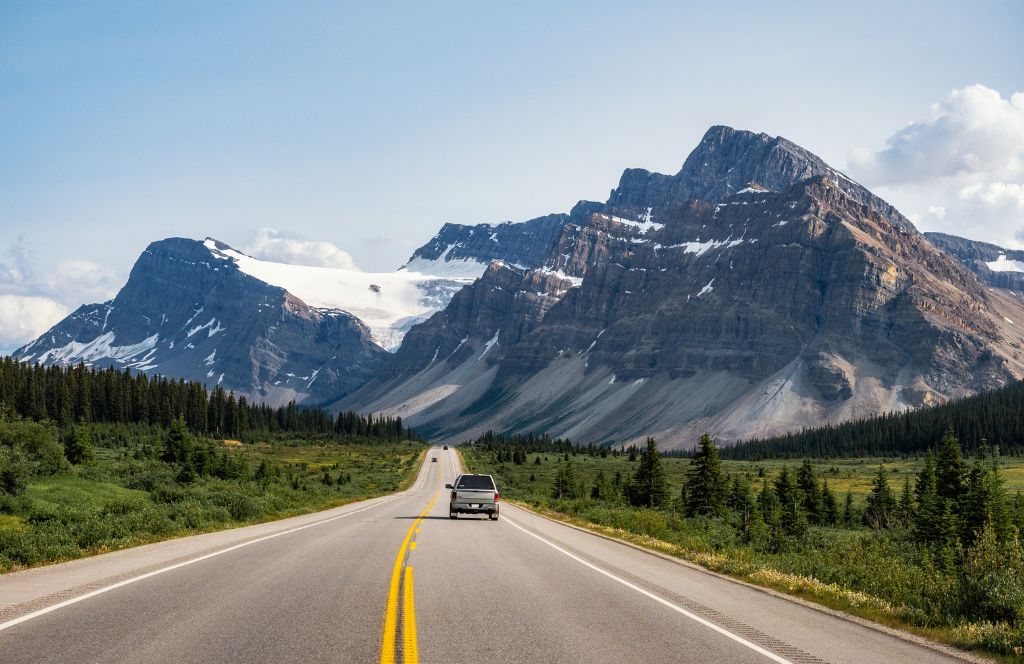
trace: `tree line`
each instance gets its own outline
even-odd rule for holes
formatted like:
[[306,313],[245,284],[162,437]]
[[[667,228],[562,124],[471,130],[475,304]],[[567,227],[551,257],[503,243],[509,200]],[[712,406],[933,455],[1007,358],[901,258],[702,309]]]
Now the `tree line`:
[[[837,526],[859,523],[872,529],[905,533],[927,549],[943,564],[951,568],[964,548],[973,546],[982,536],[990,536],[998,545],[1017,541],[1024,526],[1024,502],[1019,494],[1011,497],[1005,489],[998,449],[981,442],[971,465],[964,459],[961,443],[952,430],[944,432],[935,450],[926,450],[922,467],[913,481],[907,476],[899,492],[890,488],[887,471],[880,465],[862,511],[854,512],[850,493],[841,508],[826,479],[817,477],[808,459],[794,473],[784,466],[773,482],[763,479],[760,487],[752,486],[749,478],[739,475],[728,476],[723,472],[717,447],[708,435],[703,436],[698,450],[694,455],[680,496],[686,516],[729,518],[745,533],[761,529],[773,537],[802,535],[809,525]],[[656,478],[657,472],[643,471]],[[653,495],[666,495],[667,489]]]
[[832,424],[768,438],[748,440],[721,450],[723,459],[752,460],[772,458],[887,456],[915,454],[923,452],[941,438],[948,428],[961,440],[968,441],[968,452],[976,452],[982,439],[1011,455],[1024,454],[1024,382],[1015,382],[1000,389],[934,406],[915,410],[886,414],[840,424]]
[[201,382],[171,379],[113,368],[98,369],[81,364],[69,366],[29,364],[6,357],[0,359],[0,402],[19,416],[35,421],[51,420],[63,429],[79,423],[147,424],[168,427],[180,417],[189,430],[196,435],[243,439],[265,435],[292,434],[305,436],[354,437],[384,440],[416,440],[415,432],[404,426],[400,417],[362,416],[353,412],[340,413],[336,416],[325,410],[298,406],[294,401],[276,408],[240,397],[217,386],[210,390]]

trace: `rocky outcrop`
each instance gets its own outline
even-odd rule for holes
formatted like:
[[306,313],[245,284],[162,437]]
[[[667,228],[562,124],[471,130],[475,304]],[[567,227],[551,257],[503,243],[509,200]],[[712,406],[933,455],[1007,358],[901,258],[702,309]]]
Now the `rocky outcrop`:
[[538,265],[546,258],[569,216],[565,214],[552,214],[520,223],[507,222],[500,224],[481,224],[473,226],[447,223],[443,225],[439,233],[415,252],[409,260],[413,264],[418,260],[432,261],[443,260],[471,260],[487,263],[496,259],[510,264],[532,267]]

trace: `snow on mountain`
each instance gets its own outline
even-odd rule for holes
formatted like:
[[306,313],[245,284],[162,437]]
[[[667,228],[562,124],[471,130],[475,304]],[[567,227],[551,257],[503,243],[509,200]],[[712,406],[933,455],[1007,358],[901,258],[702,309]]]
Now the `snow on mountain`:
[[996,260],[986,263],[987,267],[994,272],[1020,272],[1024,273],[1024,261],[1012,260],[1007,258],[1006,254],[1000,254]]
[[72,341],[61,347],[44,351],[37,357],[30,355],[23,358],[27,361],[33,358],[40,363],[55,363],[67,365],[82,362],[90,363],[102,359],[113,359],[129,367],[146,370],[149,361],[154,355],[159,336],[155,334],[138,343],[121,346],[112,345],[116,335],[112,332],[107,332],[86,343]]
[[468,259],[448,259],[447,252],[434,260],[416,258],[395,272],[365,272],[335,268],[294,265],[256,259],[208,237],[204,244],[216,259],[234,262],[242,272],[271,285],[283,288],[309,305],[321,309],[341,310],[356,316],[369,328],[375,341],[390,352],[397,349],[409,328],[446,306],[453,294],[480,276],[487,266],[484,262]]

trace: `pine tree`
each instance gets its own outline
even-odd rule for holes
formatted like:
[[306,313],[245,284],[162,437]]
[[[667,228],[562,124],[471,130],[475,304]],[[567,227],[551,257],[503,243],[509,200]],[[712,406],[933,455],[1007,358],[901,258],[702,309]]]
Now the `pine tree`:
[[564,466],[560,467],[556,473],[553,484],[552,491],[552,498],[559,499],[573,499],[577,498],[577,487],[575,475],[571,461],[567,461]]
[[853,501],[852,492],[848,491],[845,498],[843,516],[843,523],[848,526],[852,524],[854,520],[853,509]]
[[65,456],[70,463],[77,465],[93,460],[93,453],[90,430],[88,425],[83,423],[76,426],[65,441]]
[[884,467],[880,465],[878,472],[873,482],[871,491],[867,498],[867,503],[863,517],[864,524],[877,529],[887,529],[893,525],[896,509],[896,499],[888,485],[886,472]]
[[910,527],[914,522],[914,499],[909,476],[905,476],[903,486],[897,506],[896,513],[899,523],[904,527]]
[[793,475],[785,465],[774,482],[775,494],[778,500],[780,523],[783,531],[786,535],[797,536],[801,535],[805,532],[807,525],[807,520],[803,505],[803,499],[802,492],[798,489]]
[[835,495],[828,486],[827,479],[823,478],[820,487],[819,492],[821,499],[821,506],[822,506],[820,523],[830,526],[836,526],[838,522],[839,516],[838,507]]
[[979,448],[975,462],[970,474],[963,502],[961,533],[961,540],[967,545],[972,544],[978,533],[989,527],[998,541],[1004,542],[1011,538],[1013,530],[1010,511],[1005,494],[1004,483],[999,471],[999,454],[984,443]]
[[959,508],[965,488],[966,466],[962,454],[960,444],[951,427],[946,431],[941,440],[937,460],[937,468],[936,487],[939,498],[949,501],[955,511]]
[[803,497],[803,508],[806,513],[810,523],[817,524],[822,522],[822,509],[821,498],[812,465],[809,459],[805,459],[796,474],[796,484]]
[[598,500],[610,500],[612,492],[603,471],[599,471],[595,479],[595,481],[590,493],[591,498]]
[[938,495],[937,488],[937,476],[935,459],[930,449],[925,454],[922,468],[917,477],[914,490],[916,506],[914,524],[914,532],[917,540],[926,543],[934,543],[940,540],[939,525],[943,504]]
[[753,515],[757,510],[757,504],[751,492],[750,484],[748,479],[739,475],[734,475],[730,487],[728,501],[728,506],[738,517],[740,529],[746,534],[750,529]]
[[629,486],[629,499],[631,504],[650,508],[663,507],[668,501],[668,484],[661,456],[657,449],[656,443],[653,438],[648,438],[644,449],[639,456],[639,464],[635,472],[633,480]]
[[772,540],[777,542],[783,534],[781,511],[777,495],[773,489],[769,487],[767,478],[762,481],[762,487],[758,499],[758,511],[761,521],[764,523],[769,536]]
[[701,437],[699,449],[692,458],[683,489],[684,508],[687,516],[719,516],[724,512],[726,489],[725,479],[722,474],[717,448],[709,434],[705,433]]
[[163,461],[173,463],[184,463],[188,460],[192,445],[191,437],[185,425],[183,418],[180,416],[172,421],[164,440],[164,447],[161,457]]

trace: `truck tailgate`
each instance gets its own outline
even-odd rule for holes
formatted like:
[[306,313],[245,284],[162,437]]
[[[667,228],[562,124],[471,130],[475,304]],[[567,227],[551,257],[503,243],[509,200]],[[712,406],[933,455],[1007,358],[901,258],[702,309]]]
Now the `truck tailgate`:
[[492,490],[457,489],[455,502],[465,504],[493,504],[495,492]]

